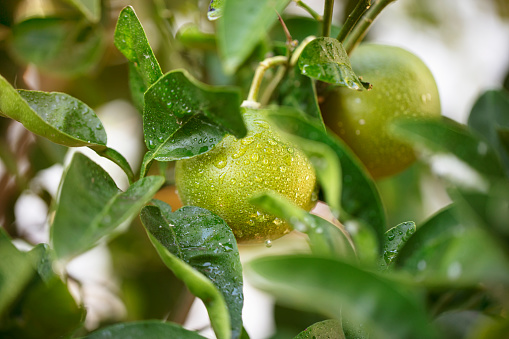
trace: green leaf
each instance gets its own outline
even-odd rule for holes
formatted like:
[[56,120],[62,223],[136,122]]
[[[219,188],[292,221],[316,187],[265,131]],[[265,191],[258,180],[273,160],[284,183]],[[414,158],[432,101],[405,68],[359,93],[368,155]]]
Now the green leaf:
[[353,257],[354,253],[347,238],[339,228],[324,219],[309,213],[291,203],[287,198],[272,192],[253,197],[250,202],[257,206],[262,208],[269,213],[285,220],[296,230],[307,234],[309,237],[310,246],[313,253],[319,255],[335,257]]
[[51,229],[51,240],[58,258],[69,258],[93,247],[99,239],[109,234],[122,223],[136,216],[142,206],[150,200],[164,182],[164,178],[157,176],[146,177],[133,184],[124,192],[118,189],[110,176],[98,165],[80,153],[76,153],[63,178],[59,202]]
[[340,321],[331,319],[316,323],[309,327],[305,330],[297,335],[294,339],[314,339],[318,338],[339,339],[345,339],[345,335],[343,332],[342,326]]
[[486,189],[487,183],[479,174],[485,175],[489,178],[504,177],[504,172],[496,154],[488,144],[470,131],[465,126],[443,116],[442,119],[430,119],[410,120],[406,119],[396,120],[392,124],[396,134],[401,139],[414,145],[424,155],[424,160],[432,163],[437,160],[442,162],[443,166],[438,168],[438,172],[457,185],[482,190]]
[[223,10],[225,2],[225,0],[211,0],[209,6],[207,16],[210,21],[213,21],[219,19],[223,14]]
[[209,312],[212,324],[218,337],[224,337],[219,333],[225,330],[226,323],[221,318],[224,314],[224,310],[214,310],[218,296],[213,296],[216,292],[200,286],[199,280],[194,272],[199,272],[209,279],[220,292],[226,302],[230,315],[233,338],[237,338],[241,335],[242,323],[243,290],[242,268],[235,238],[229,227],[221,218],[202,208],[190,206],[186,206],[171,214],[169,206],[161,202],[156,202],[157,206],[146,206],[141,213],[141,218],[156,248],[162,246],[166,251],[157,250],[164,262],[176,275],[186,283],[192,293],[203,300]]
[[19,23],[12,28],[11,44],[14,55],[23,62],[34,64],[37,68],[46,72],[68,77],[85,74],[95,67],[103,54],[105,45],[104,40],[104,33],[100,26],[91,24],[83,20],[78,20],[52,17],[36,18],[28,19]]
[[96,23],[100,21],[101,15],[101,0],[68,0],[66,1],[75,7],[90,21]]
[[278,20],[277,13],[282,13],[290,0],[227,0],[224,5],[222,18],[218,21],[217,32],[218,42],[223,61],[224,68],[227,73],[233,74],[237,69],[248,57],[256,46],[268,32],[269,30]]
[[347,87],[351,89],[360,91],[370,89],[371,85],[361,81],[353,71],[351,65],[348,55],[340,42],[336,39],[328,37],[320,37],[310,42],[304,49],[298,60],[298,66],[303,74],[314,79],[329,83]]
[[174,338],[189,339],[205,339],[195,332],[187,330],[179,325],[172,323],[153,320],[149,320],[147,321],[140,321],[136,322],[115,324],[96,331],[86,336],[87,339],[91,339],[132,338],[139,338],[162,339]]
[[42,136],[56,143],[71,147],[88,146],[106,146],[106,134],[102,124],[92,109],[80,101],[66,94],[60,93],[49,93],[34,91],[16,90],[8,83],[6,79],[0,76],[0,112],[4,115],[20,122],[29,130],[34,133]]
[[415,223],[410,221],[411,222],[404,222],[390,229],[385,232],[385,239],[383,251],[383,260],[387,266],[391,264],[398,254],[400,250],[412,234],[416,232],[416,227]]
[[21,252],[14,246],[3,228],[0,228],[0,258],[2,258],[0,261],[0,319],[12,304],[20,295],[33,277],[35,273],[30,261],[27,258],[25,254]]
[[193,24],[187,24],[180,29],[177,34],[177,39],[185,48],[190,49],[211,50],[215,51],[217,47],[216,36],[210,33],[206,33],[200,30],[198,26]]
[[424,305],[420,304],[416,296],[407,292],[407,287],[395,281],[389,280],[374,273],[366,271],[331,258],[324,258],[302,255],[263,257],[249,263],[247,272],[250,279],[255,286],[272,294],[283,303],[301,309],[318,312],[333,318],[340,319],[341,315],[358,323],[364,324],[366,329],[371,331],[373,336],[377,338],[437,338],[435,331],[430,327],[429,320],[424,311]]
[[509,155],[503,146],[502,140],[500,140],[498,130],[502,128],[509,128],[509,93],[505,90],[489,90],[482,94],[475,103],[470,113],[468,120],[468,126],[479,133],[484,136],[489,143],[497,152],[507,172],[509,172]]
[[324,130],[325,127],[318,104],[315,83],[315,81],[309,77],[302,75],[300,71],[296,66],[288,72],[278,87],[279,91],[277,101],[280,106],[286,106],[301,110],[303,112],[312,120],[319,124],[323,125]]
[[127,5],[121,12],[118,19],[114,35],[114,43],[117,48],[129,61],[129,72],[131,93],[135,102],[139,107],[143,107],[143,93],[163,75],[159,64],[149,44],[143,28],[132,7]]
[[509,127],[508,129],[504,128],[499,128],[498,127],[497,132],[500,142],[504,149],[507,155],[508,153],[509,155]]
[[102,148],[91,147],[97,154],[101,156],[110,160],[119,166],[124,172],[127,176],[130,184],[134,181],[134,174],[130,165],[126,159],[120,153],[115,150],[108,147]]
[[458,207],[451,206],[439,212],[418,228],[414,235],[410,237],[401,249],[395,260],[395,266],[402,268],[413,275],[416,280],[429,285],[471,286],[486,281],[508,281],[509,275],[509,266],[503,252],[483,230],[475,227],[468,226],[459,222],[456,213],[462,213],[462,209],[454,210]]
[[28,252],[28,257],[31,259],[33,267],[37,270],[37,272],[43,281],[47,283],[54,277],[57,276],[53,270],[53,254],[48,244],[39,244]]
[[506,180],[501,180],[493,183],[486,192],[482,192],[469,190],[465,190],[460,188],[454,189],[450,189],[450,195],[458,204],[462,209],[463,213],[459,213],[459,220],[466,224],[481,227],[491,233],[496,239],[505,241],[509,245],[509,230],[507,226],[507,220],[509,220],[509,182]]
[[[295,16],[290,13],[288,16],[283,13],[282,17],[293,39],[302,42],[306,38],[310,36],[319,36],[322,32],[322,23],[310,17]],[[269,34],[272,40],[277,43],[286,44],[287,38],[283,28],[281,25],[275,25]],[[337,36],[341,28],[332,24],[330,36]]]
[[[281,110],[270,113],[269,117],[282,131],[293,134],[305,139],[322,143],[326,145],[335,152],[340,161],[342,171],[341,196],[342,211],[338,217],[347,227],[347,222],[354,219],[358,220],[357,225],[363,224],[373,229],[380,248],[383,246],[383,239],[386,226],[385,215],[380,197],[373,181],[361,163],[343,142],[339,139],[330,134],[326,133],[321,127],[315,123],[308,121],[297,114],[290,114]],[[320,183],[325,186],[330,183]]]
[[75,331],[80,326],[85,316],[85,310],[77,305],[74,299],[69,292],[68,288],[57,275],[45,282],[38,280],[36,284],[29,287],[24,293],[23,298],[18,307],[19,311],[15,316],[17,321],[16,328],[11,330],[11,332],[17,333],[19,338],[40,338],[41,336],[49,338],[67,337]]
[[240,108],[241,101],[240,92],[234,88],[208,86],[199,82],[183,70],[177,70],[166,74],[145,92],[144,130],[145,140],[149,153],[146,160],[170,161],[187,158],[206,152],[219,142],[227,132],[239,138],[245,137],[247,131],[242,118]]
[[0,281],[0,338],[35,338],[46,337],[51,338],[64,337],[80,326],[84,316],[84,310],[77,306],[67,287],[52,270],[52,264],[49,254],[47,245],[38,245],[31,252],[23,253],[16,249],[2,229],[0,229]]

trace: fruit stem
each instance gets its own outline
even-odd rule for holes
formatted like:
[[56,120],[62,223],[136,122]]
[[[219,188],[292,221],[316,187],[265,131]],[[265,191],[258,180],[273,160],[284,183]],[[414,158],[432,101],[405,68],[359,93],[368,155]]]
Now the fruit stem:
[[351,32],[347,37],[343,45],[344,45],[346,51],[349,55],[354,49],[363,39],[367,33],[372,24],[375,19],[385,7],[396,0],[379,0],[374,3],[366,12],[362,18],[355,26]]
[[324,12],[323,19],[323,23],[322,36],[327,38],[330,34],[332,18],[333,10],[334,0],[325,0]]
[[320,22],[324,21],[323,20],[323,16],[319,14],[305,3],[299,0],[295,0],[293,1],[297,4],[296,5],[302,8],[308,12],[314,19]]
[[344,41],[347,36],[361,18],[366,11],[371,7],[371,0],[360,0],[355,7],[351,13],[349,14],[338,35],[337,38],[342,44]]
[[316,39],[316,37],[314,36],[307,36],[295,50],[292,55],[290,61],[290,67],[291,67],[295,66],[297,62],[299,57],[304,49],[312,40]]
[[249,92],[248,96],[246,101],[248,102],[257,103],[258,95],[261,83],[266,70],[277,65],[287,64],[289,59],[285,56],[276,56],[274,57],[268,58],[260,62],[256,70]]

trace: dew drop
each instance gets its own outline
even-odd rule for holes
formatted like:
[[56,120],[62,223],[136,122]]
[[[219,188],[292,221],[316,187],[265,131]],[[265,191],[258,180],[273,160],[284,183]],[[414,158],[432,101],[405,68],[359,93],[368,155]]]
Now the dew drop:
[[265,246],[268,248],[272,247],[272,241],[270,240],[266,240],[265,242]]

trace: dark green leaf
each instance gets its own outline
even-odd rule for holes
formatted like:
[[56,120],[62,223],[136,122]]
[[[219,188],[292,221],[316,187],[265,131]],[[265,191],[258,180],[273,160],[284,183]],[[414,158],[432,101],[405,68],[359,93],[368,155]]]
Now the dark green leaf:
[[164,177],[152,176],[141,179],[132,185],[124,192],[119,190],[110,176],[98,165],[82,154],[76,153],[64,176],[58,205],[51,230],[51,240],[58,258],[68,258],[81,253],[91,248],[100,238],[109,234],[122,223],[132,218],[138,213],[142,206],[150,200],[164,182]]
[[58,276],[54,276],[49,280],[44,283],[39,280],[36,285],[32,285],[24,293],[20,308],[20,313],[15,315],[18,319],[16,333],[21,334],[17,337],[30,338],[56,338],[67,337],[79,327],[84,319],[85,314],[85,310],[79,307],[69,292],[67,287]]
[[104,51],[104,33],[100,27],[85,21],[52,17],[30,18],[14,26],[12,30],[12,47],[14,54],[24,62],[33,64],[38,68],[47,72],[67,76],[74,76],[84,74],[97,64]]
[[198,26],[191,24],[182,27],[178,32],[177,37],[179,42],[185,47],[189,49],[211,50],[215,50],[217,46],[216,40],[216,36],[214,34],[206,33],[200,30]]
[[0,313],[0,318],[8,310],[11,305],[20,295],[35,274],[35,271],[25,254],[19,251],[12,243],[8,236],[2,228],[0,228]]
[[[171,213],[168,205],[157,202],[157,206],[146,206],[141,213],[142,221],[149,233],[156,247],[163,245],[166,252],[159,250],[161,256],[170,269],[187,284],[192,293],[201,298],[209,310],[209,315],[218,337],[222,337],[217,331],[222,329],[225,324],[222,319],[216,319],[222,314],[215,314],[211,308],[214,301],[204,287],[200,287],[195,273],[190,272],[194,269],[208,278],[221,293],[230,312],[233,339],[241,335],[242,323],[243,290],[242,270],[235,238],[229,227],[221,218],[202,208],[188,206]],[[194,290],[190,285],[195,286]]]
[[470,113],[468,121],[468,126],[483,135],[493,148],[497,151],[506,170],[506,172],[509,172],[509,155],[506,150],[503,149],[502,142],[499,138],[497,130],[501,128],[509,128],[509,93],[504,90],[491,90],[482,94],[475,103]]
[[405,243],[409,238],[416,230],[416,226],[414,222],[403,222],[385,232],[385,239],[383,251],[383,259],[386,265],[390,265],[392,262],[394,260]]
[[494,178],[504,176],[504,172],[497,156],[490,145],[475,135],[464,126],[450,119],[444,117],[440,119],[429,119],[413,120],[403,119],[394,121],[393,125],[396,134],[403,140],[412,144],[418,149],[423,151],[423,155],[428,155],[423,159],[430,162],[442,162],[436,165],[436,170],[454,183],[464,187],[484,190],[488,184],[479,174]]
[[21,90],[17,91],[0,75],[0,112],[4,115],[20,122],[29,130],[34,133],[42,136],[56,143],[71,147],[86,146],[106,146],[106,134],[101,122],[89,107],[80,101],[66,94],[60,93],[50,93]]
[[501,145],[504,147],[506,153],[509,154],[509,129],[503,128],[499,128],[498,130],[497,128],[497,133],[500,140]]
[[211,0],[210,2],[208,11],[207,16],[210,21],[212,21],[216,20],[222,16],[225,2],[225,0]]
[[188,339],[205,339],[195,332],[187,330],[176,324],[172,323],[152,320],[147,321],[143,321],[117,324],[101,329],[90,334],[85,338],[90,339],[109,339],[113,338],[134,339],[140,338],[161,339],[175,338]]
[[279,87],[279,91],[277,100],[279,105],[291,107],[298,109],[305,113],[311,120],[315,121],[319,124],[323,125],[323,122],[317,100],[317,94],[314,80],[301,74],[300,70],[295,66],[292,71],[290,70],[282,81]]
[[285,8],[290,0],[229,0],[224,3],[222,19],[218,21],[217,32],[218,41],[223,61],[224,68],[227,73],[234,73],[238,67],[242,64],[253,51],[254,48],[267,33],[272,26],[277,22],[278,18],[276,12],[281,13]]
[[145,141],[149,151],[148,159],[155,159],[159,161],[169,161],[187,158],[203,153],[209,150],[222,139],[224,135],[228,132],[239,138],[245,137],[247,131],[242,118],[240,108],[241,100],[240,93],[236,88],[212,87],[199,82],[185,71],[177,70],[166,74],[145,92],[144,131]]
[[431,218],[416,231],[403,246],[395,261],[395,265],[403,268],[412,274],[417,280],[430,284],[446,285],[451,284],[455,286],[477,284],[481,281],[506,281],[509,277],[509,266],[502,251],[481,229],[467,226],[459,222],[455,214],[462,211],[450,207],[443,210]]
[[395,281],[391,281],[371,272],[364,271],[358,268],[330,258],[323,258],[301,255],[266,257],[253,260],[248,266],[249,277],[255,286],[271,293],[280,301],[298,308],[310,311],[316,311],[333,318],[339,319],[341,315],[356,322],[366,324],[365,328],[370,330],[375,338],[437,338],[435,331],[430,327],[428,319],[424,311],[424,305],[420,304],[415,296],[407,292],[407,287]]
[[302,209],[292,204],[289,200],[282,196],[275,193],[264,193],[253,198],[249,201],[257,206],[276,216],[285,220],[295,229],[308,235],[311,248],[314,254],[329,256],[350,257],[354,256],[353,250],[349,243],[347,238],[339,228],[324,219],[309,213]]
[[319,338],[336,339],[344,339],[345,335],[342,328],[341,322],[337,320],[326,320],[321,322],[316,323],[309,327],[294,338],[295,339],[315,339]]
[[349,58],[342,44],[336,39],[328,37],[320,37],[310,42],[304,49],[298,60],[298,66],[303,74],[314,79],[329,83],[347,87],[351,89],[362,91],[370,88],[370,84],[361,81],[353,71],[350,62]]
[[89,21],[96,23],[100,20],[101,16],[101,0],[67,0],[67,2],[71,4],[77,8]]
[[114,43],[118,50],[127,58],[130,63],[130,80],[131,92],[134,100],[139,107],[143,107],[143,93],[163,75],[159,64],[149,44],[143,28],[132,7],[127,5],[121,12],[116,27],[114,37]]
[[[327,133],[318,125],[303,118],[297,114],[288,114],[281,111],[270,113],[271,120],[275,122],[276,126],[285,132],[293,134],[305,139],[322,143],[331,148],[336,154],[340,161],[343,175],[342,178],[342,191],[341,196],[342,212],[338,218],[347,226],[347,221],[354,219],[358,219],[365,226],[373,229],[381,249],[383,245],[383,238],[386,227],[385,215],[380,197],[373,181],[369,176],[361,163],[341,140]],[[321,183],[324,186],[329,183]]]

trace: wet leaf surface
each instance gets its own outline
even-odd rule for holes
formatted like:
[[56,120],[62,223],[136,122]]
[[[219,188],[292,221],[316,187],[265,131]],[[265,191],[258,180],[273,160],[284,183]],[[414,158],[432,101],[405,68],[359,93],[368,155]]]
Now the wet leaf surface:
[[361,81],[353,71],[351,65],[348,55],[340,42],[334,38],[324,37],[320,37],[310,42],[304,49],[298,60],[298,66],[303,74],[314,79],[329,83],[347,87],[354,90],[362,91],[370,88],[370,84]]
[[91,108],[77,99],[63,93],[49,93],[36,91],[16,90],[0,75],[0,112],[4,115],[20,122],[29,130],[34,133],[42,136],[56,143],[71,147],[86,146],[94,146],[100,149],[106,145],[106,135],[103,125]]
[[172,213],[170,206],[162,202],[155,201],[156,206],[148,206],[143,209],[141,215],[142,221],[150,235],[155,246],[161,246],[168,251],[158,251],[169,268],[173,270],[176,275],[185,282],[193,294],[202,299],[209,311],[211,322],[223,330],[225,324],[221,317],[223,312],[215,313],[211,307],[215,302],[214,291],[207,291],[207,286],[200,286],[200,278],[192,271],[196,270],[208,278],[221,294],[225,301],[230,314],[233,338],[237,338],[241,335],[242,323],[243,289],[242,268],[235,238],[229,227],[221,218],[202,208],[190,206],[184,207]]
[[385,241],[383,251],[383,259],[386,265],[390,265],[396,257],[398,255],[399,251],[412,234],[416,231],[416,226],[414,222],[403,222],[390,229],[385,232]]
[[206,152],[220,142],[227,132],[239,138],[245,137],[247,131],[242,118],[240,108],[241,101],[240,92],[235,88],[210,86],[197,81],[185,71],[177,70],[166,74],[155,83],[145,94],[144,128],[145,142],[149,151],[145,163],[154,159],[160,161],[169,161],[187,158]]

